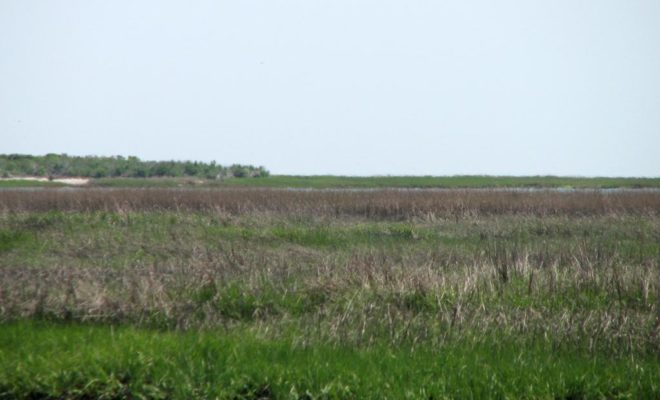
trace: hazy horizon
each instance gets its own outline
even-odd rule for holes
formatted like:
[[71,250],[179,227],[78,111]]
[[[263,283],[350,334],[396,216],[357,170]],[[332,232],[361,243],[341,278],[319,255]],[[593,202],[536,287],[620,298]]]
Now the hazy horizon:
[[0,153],[139,156],[142,160],[190,160],[263,165],[274,174],[368,176],[429,176],[480,175],[502,176],[659,177],[660,169],[660,1],[560,1],[537,4],[509,0],[495,4],[485,1],[438,2],[422,1],[229,1],[63,1],[7,0],[0,3]]

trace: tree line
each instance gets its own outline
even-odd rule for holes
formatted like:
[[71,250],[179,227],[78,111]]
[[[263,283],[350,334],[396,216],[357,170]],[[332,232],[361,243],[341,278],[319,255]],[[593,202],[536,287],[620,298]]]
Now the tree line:
[[260,177],[269,176],[269,171],[261,166],[235,164],[228,166],[219,165],[213,161],[209,163],[194,161],[144,161],[134,156],[125,157],[121,156],[100,157],[96,156],[72,156],[65,154],[47,154],[43,156],[16,154],[0,154],[0,176],[7,177],[33,176],[54,178],[61,177],[87,177],[94,178],[117,177],[143,178],[152,177],[196,177],[210,179]]

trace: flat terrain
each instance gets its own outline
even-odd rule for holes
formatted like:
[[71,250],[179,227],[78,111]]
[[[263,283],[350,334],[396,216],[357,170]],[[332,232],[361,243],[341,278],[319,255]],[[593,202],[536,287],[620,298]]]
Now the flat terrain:
[[548,176],[526,177],[457,176],[440,177],[426,176],[393,176],[371,177],[323,176],[297,176],[275,175],[273,176],[249,179],[228,179],[221,181],[213,180],[209,181],[184,179],[160,179],[136,180],[111,178],[95,180],[94,184],[100,186],[140,186],[144,184],[155,186],[191,185],[218,187],[236,187],[313,188],[321,189],[326,188],[501,188],[505,187],[570,188],[660,188],[660,178],[573,178]]
[[656,191],[600,192],[449,190],[296,191],[258,188],[186,189],[85,188],[87,189],[0,190],[0,398],[486,398],[660,398],[660,352],[658,307],[660,300],[660,194]]
[[[591,178],[544,176],[515,177],[505,176],[394,176],[370,177],[332,176],[301,176],[274,175],[265,177],[246,178],[204,179],[195,177],[177,178],[164,177],[143,179],[133,178],[109,178],[91,179],[88,186],[105,187],[198,187],[223,188],[230,187],[313,188],[317,189],[332,188],[370,188],[374,189],[391,188],[550,188],[575,189],[642,188],[660,188],[660,178],[622,178],[600,177]],[[15,178],[11,180],[0,180],[0,187],[33,186],[52,186],[58,182],[42,182],[27,179],[22,181]]]

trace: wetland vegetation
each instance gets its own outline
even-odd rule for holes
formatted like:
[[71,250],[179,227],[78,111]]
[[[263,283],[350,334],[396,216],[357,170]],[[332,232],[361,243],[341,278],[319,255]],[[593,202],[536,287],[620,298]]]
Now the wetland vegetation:
[[0,398],[648,398],[660,395],[658,302],[660,282],[660,194],[656,192],[589,192],[456,190],[295,191],[258,188],[194,189],[86,189],[0,191]]

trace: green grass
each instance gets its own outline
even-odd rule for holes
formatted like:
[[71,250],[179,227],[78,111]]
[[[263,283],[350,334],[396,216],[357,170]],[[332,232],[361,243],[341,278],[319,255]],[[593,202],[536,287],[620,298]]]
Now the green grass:
[[92,184],[96,186],[111,187],[160,187],[191,186],[232,187],[310,188],[320,189],[329,188],[491,188],[660,188],[660,178],[627,178],[605,177],[590,178],[543,176],[517,177],[499,176],[388,176],[376,177],[316,176],[301,176],[273,175],[269,177],[247,179],[229,179],[222,181],[201,181],[190,179],[120,179],[110,178],[94,180]]
[[60,182],[44,181],[22,180],[4,180],[0,179],[0,188],[17,188],[40,187],[63,187],[68,186]]
[[245,254],[284,253],[300,249],[308,250],[317,256],[330,256],[341,260],[354,254],[368,252],[390,256],[398,254],[421,254],[425,258],[447,253],[461,263],[484,257],[504,262],[526,254],[532,263],[543,257],[564,264],[573,264],[576,255],[593,257],[592,262],[601,262],[602,257],[618,264],[643,264],[660,259],[660,228],[656,219],[643,216],[560,217],[500,216],[482,217],[476,220],[404,221],[373,220],[347,217],[334,219],[307,217],[290,218],[286,216],[250,215],[229,217],[212,213],[144,212],[117,213],[113,212],[78,213],[53,211],[44,213],[22,213],[0,216],[0,252],[4,253],[0,265],[48,265],[55,260],[58,264],[106,266],[126,266],[138,261],[161,262],[165,261],[190,262],[190,249],[201,248],[219,255],[230,246],[239,249]]
[[22,231],[16,230],[0,230],[0,253],[5,252],[17,247],[22,246],[30,242],[30,238],[28,234]]
[[374,398],[546,398],[565,399],[588,398],[619,398],[652,399],[660,396],[660,373],[656,358],[620,357],[554,349],[541,341],[523,346],[516,342],[467,333],[465,337],[443,347],[393,347],[380,343],[364,349],[320,345],[300,345],[294,338],[262,339],[249,332],[224,333],[220,331],[164,332],[122,327],[22,322],[0,325],[0,399],[118,398],[228,398],[256,399],[261,398]]
[[[0,217],[0,252],[5,252],[2,264],[25,265],[50,263],[54,254],[63,263],[93,262],[99,265],[127,265],[132,257],[155,261],[162,261],[186,255],[189,249],[198,246],[216,250],[229,245],[260,251],[283,251],[299,247],[344,257],[354,251],[372,251],[390,254],[406,250],[410,252],[430,252],[445,249],[462,258],[483,252],[490,256],[503,258],[512,251],[555,257],[563,254],[568,257],[580,248],[598,250],[601,255],[617,256],[619,260],[637,261],[660,258],[660,231],[654,220],[641,216],[611,217],[584,217],[580,218],[496,216],[473,221],[457,220],[444,220],[436,222],[414,221],[388,221],[344,218],[330,219],[316,219],[312,217],[262,216],[223,217],[212,213],[142,212],[119,213],[107,212],[79,213],[54,211],[43,213],[10,214]],[[88,249],[77,253],[82,246]],[[98,259],[99,253],[106,255]]]

